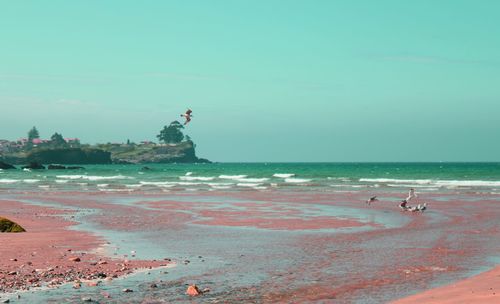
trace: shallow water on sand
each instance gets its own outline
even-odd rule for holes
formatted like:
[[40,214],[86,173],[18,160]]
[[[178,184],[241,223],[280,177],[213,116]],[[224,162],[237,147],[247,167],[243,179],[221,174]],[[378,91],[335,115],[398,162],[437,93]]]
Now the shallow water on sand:
[[[379,303],[395,299],[472,275],[497,265],[500,246],[500,194],[496,194],[499,188],[500,170],[498,164],[446,164],[222,164],[200,165],[147,165],[153,170],[141,171],[142,166],[88,166],[83,172],[25,171],[1,171],[0,176],[0,205],[9,199],[30,204],[77,211],[72,219],[78,223],[70,228],[101,236],[107,243],[98,251],[109,256],[131,259],[158,259],[171,258],[176,264],[173,268],[152,270],[77,290],[68,285],[59,288],[23,293],[20,300],[9,294],[12,303],[80,303],[83,296],[102,303],[194,303],[238,302],[247,303],[312,303],[334,301],[338,303]],[[408,187],[417,185],[418,202],[428,202],[428,210],[423,213],[401,212],[397,203],[406,196]],[[210,292],[194,299],[185,295],[186,283],[210,288]],[[375,194],[381,200],[368,206],[364,200]],[[133,289],[133,293],[122,293],[123,288]],[[103,298],[102,291],[110,293],[111,298]],[[156,283],[159,288],[150,288],[151,283]]]

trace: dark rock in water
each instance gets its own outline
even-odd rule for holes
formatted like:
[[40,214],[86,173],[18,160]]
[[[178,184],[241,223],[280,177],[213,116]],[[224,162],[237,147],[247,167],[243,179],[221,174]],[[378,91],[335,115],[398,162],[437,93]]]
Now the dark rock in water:
[[31,162],[29,165],[21,167],[24,169],[45,169],[45,167],[39,163],[37,162]]
[[84,167],[80,166],[69,166],[65,168],[69,170],[74,170],[85,169]]
[[0,169],[17,169],[14,166],[1,161],[0,162]]
[[26,230],[22,227],[16,223],[9,220],[5,218],[1,217],[0,218],[0,232],[25,232]]
[[145,166],[141,168],[141,171],[146,171],[153,170],[149,167]]
[[66,166],[60,165],[59,165],[52,164],[48,165],[47,169],[51,170],[54,169],[67,169]]

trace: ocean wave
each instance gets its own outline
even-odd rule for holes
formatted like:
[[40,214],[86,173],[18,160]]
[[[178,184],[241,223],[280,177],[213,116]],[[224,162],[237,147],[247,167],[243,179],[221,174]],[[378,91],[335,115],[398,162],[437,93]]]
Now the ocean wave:
[[285,181],[287,183],[306,183],[311,181],[311,179],[307,179],[293,178],[286,178]]
[[109,186],[109,184],[97,184],[97,187],[101,188],[105,188]]
[[241,178],[236,180],[239,182],[244,183],[261,183],[266,181],[270,179],[268,178]]
[[26,183],[36,183],[41,181],[38,179],[23,179],[23,182]]
[[253,189],[258,190],[265,190],[268,188],[264,186],[258,186],[256,187],[252,187]]
[[405,186],[412,186],[412,184],[418,187],[422,185],[444,187],[493,187],[500,186],[500,181],[474,180],[442,180],[420,179],[399,179],[377,178],[362,178],[358,180],[361,182],[394,183],[395,184],[408,184]]
[[245,178],[248,176],[246,175],[221,175],[217,178],[224,179],[234,179],[238,180],[239,179]]
[[133,179],[133,177],[126,176],[122,175],[110,176],[98,176],[78,175],[57,175],[56,178],[65,179],[83,179],[93,181],[107,180],[126,179]]
[[60,183],[60,184],[64,183],[68,183],[70,181],[68,180],[64,180],[59,179],[55,180],[56,183]]
[[207,185],[212,186],[210,187],[217,186],[230,186],[235,184],[233,183],[207,183]]
[[193,174],[193,172],[188,172],[184,175],[187,176],[189,176]]
[[106,192],[131,192],[135,190],[131,189],[115,189],[101,188],[103,189],[99,189],[99,191]]
[[139,181],[139,184],[142,185],[159,185],[174,184],[171,182],[161,182],[145,181]]
[[20,180],[12,179],[0,179],[0,183],[10,184],[15,183],[16,183]]
[[261,183],[238,183],[237,186],[244,187],[257,187],[261,185]]
[[214,189],[221,189],[219,190],[226,189],[230,189],[233,187],[229,186],[220,186],[212,185],[210,186]]
[[362,178],[358,180],[361,182],[365,182],[386,183],[402,183],[409,184],[407,183],[422,184],[429,184],[433,182],[433,180],[429,179],[411,179],[413,180],[405,179],[400,179],[380,178]]
[[277,173],[273,174],[273,177],[284,178],[289,178],[295,176],[295,174],[291,173]]
[[194,176],[180,176],[179,179],[189,181],[210,181],[214,179],[216,177],[212,177]]
[[125,187],[130,188],[139,188],[143,185],[141,184],[125,184]]

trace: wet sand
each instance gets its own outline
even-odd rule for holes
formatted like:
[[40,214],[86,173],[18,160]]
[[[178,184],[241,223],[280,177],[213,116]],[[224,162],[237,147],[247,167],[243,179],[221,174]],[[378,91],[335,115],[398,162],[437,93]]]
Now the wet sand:
[[67,219],[73,217],[74,211],[35,206],[11,200],[2,200],[0,204],[0,214],[19,223],[28,231],[24,233],[6,233],[0,234],[0,292],[11,292],[46,286],[57,286],[65,283],[89,280],[109,280],[124,275],[129,274],[138,269],[158,267],[168,263],[164,261],[151,261],[131,260],[99,254],[107,244],[106,240],[87,232],[71,230],[71,227],[78,223]]
[[500,303],[500,267],[497,267],[492,270],[485,272],[481,274],[452,284],[426,291],[413,296],[412,296],[392,302],[395,304],[421,304],[425,303],[434,304],[438,303],[443,304],[467,303],[488,304]]
[[[1,282],[26,282],[34,269],[55,268],[44,273],[71,271],[72,275],[62,276],[64,282],[106,271],[107,276],[120,275],[141,267],[153,267],[163,264],[162,257],[171,257],[179,266],[164,274],[127,280],[118,280],[84,290],[87,295],[99,295],[102,290],[116,290],[112,297],[118,303],[125,298],[119,291],[128,284],[134,287],[134,293],[125,297],[131,302],[158,301],[190,303],[194,300],[185,294],[186,284],[193,283],[210,288],[210,293],[196,298],[195,302],[310,303],[380,303],[401,299],[402,303],[434,301],[447,298],[455,304],[461,300],[492,298],[480,283],[496,282],[498,271],[487,272],[475,278],[467,279],[478,272],[493,268],[500,248],[500,199],[498,195],[470,193],[437,193],[421,195],[430,205],[426,213],[401,212],[397,206],[399,198],[396,193],[379,190],[377,194],[382,201],[368,206],[363,202],[373,193],[362,192],[330,193],[316,193],[305,191],[262,191],[177,193],[135,194],[59,192],[12,194],[0,201],[0,213],[23,225],[29,232],[25,234],[1,234],[2,244],[12,244],[0,248]],[[52,290],[30,298],[56,301],[73,296],[70,301],[79,302],[81,293]],[[4,290],[25,289],[25,283],[10,286],[2,283]],[[82,262],[72,262],[67,259],[78,254]],[[132,249],[137,250],[137,257],[124,256]],[[153,283],[159,286],[153,293],[148,286]],[[21,273],[14,275],[5,274],[19,269]],[[94,263],[106,260],[105,267]],[[43,282],[49,282],[54,278],[49,275]],[[449,296],[437,298],[443,292]]]

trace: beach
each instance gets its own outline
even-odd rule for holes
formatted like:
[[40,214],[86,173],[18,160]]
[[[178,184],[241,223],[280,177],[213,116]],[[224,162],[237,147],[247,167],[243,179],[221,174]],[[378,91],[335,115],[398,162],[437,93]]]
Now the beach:
[[[418,165],[396,164],[389,167],[380,164],[344,165],[283,165],[222,167],[215,165],[153,167],[151,173],[141,173],[140,168],[123,166],[93,167],[77,173],[40,171],[1,173],[0,214],[22,225],[28,232],[14,234],[0,233],[0,299],[10,299],[11,303],[81,302],[83,298],[108,303],[230,303],[238,301],[244,303],[443,303],[493,303],[499,301],[494,289],[498,278],[498,253],[500,249],[500,203],[498,166],[473,165]],[[405,198],[410,187],[416,187],[418,201],[429,204],[425,212],[404,212],[397,205]],[[191,283],[208,291],[194,298],[184,293]],[[366,199],[376,194],[379,200],[367,206]]]

